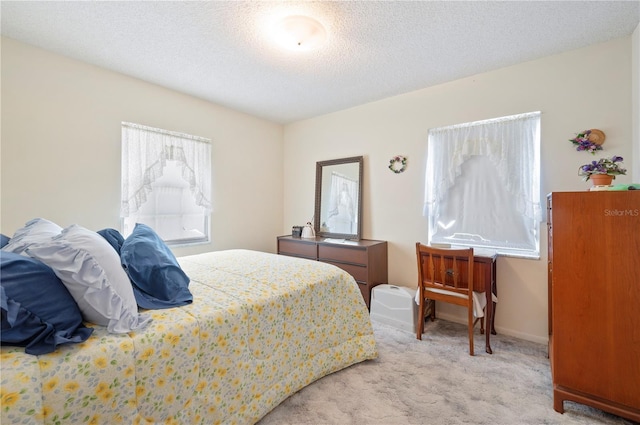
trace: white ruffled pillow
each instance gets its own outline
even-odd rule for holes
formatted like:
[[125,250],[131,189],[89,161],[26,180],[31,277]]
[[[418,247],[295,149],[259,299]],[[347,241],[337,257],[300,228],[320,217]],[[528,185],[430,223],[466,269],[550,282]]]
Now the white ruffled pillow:
[[50,266],[69,291],[79,307],[85,320],[99,325],[106,326],[109,332],[124,333],[141,328],[151,320],[150,316],[139,313],[131,284],[128,277],[122,267],[117,253],[105,239],[97,233],[74,224],[62,230],[60,234],[43,243],[34,244],[27,248],[27,254]]
[[18,254],[26,255],[25,250],[31,245],[48,241],[54,236],[60,234],[63,229],[58,225],[48,220],[41,218],[35,218],[26,223],[25,226],[17,230],[13,236],[9,241],[2,249],[3,251],[12,252]]

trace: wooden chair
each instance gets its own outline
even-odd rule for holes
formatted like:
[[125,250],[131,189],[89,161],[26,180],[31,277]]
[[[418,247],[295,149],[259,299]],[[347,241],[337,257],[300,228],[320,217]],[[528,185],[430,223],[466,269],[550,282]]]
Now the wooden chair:
[[[469,345],[470,355],[474,356],[473,329],[477,321],[482,319],[474,319],[473,294],[473,280],[474,259],[473,248],[461,249],[437,248],[424,245],[418,242],[416,248],[419,279],[418,281],[419,301],[417,339],[421,340],[424,329],[425,315],[427,311],[427,303],[429,303],[431,321],[435,320],[435,301],[441,301],[467,307]],[[484,325],[480,331],[484,331]]]

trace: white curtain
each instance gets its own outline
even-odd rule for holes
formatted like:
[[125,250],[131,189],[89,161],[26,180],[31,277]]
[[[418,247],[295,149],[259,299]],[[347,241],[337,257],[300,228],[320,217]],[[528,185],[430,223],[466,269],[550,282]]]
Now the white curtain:
[[208,213],[211,209],[211,147],[209,139],[144,126],[131,123],[122,123],[122,178],[121,217],[127,217],[137,212],[147,199],[148,194],[152,191],[151,184],[161,176],[167,160],[176,160],[180,164],[182,176],[188,183],[197,205],[203,207]]
[[[495,240],[521,247],[526,246],[534,250],[538,250],[536,230],[541,217],[539,182],[539,134],[540,112],[535,112],[496,119],[429,130],[427,156],[424,214],[430,216],[430,234],[439,233],[451,236],[455,233],[466,235],[469,239],[478,238],[481,246],[486,238],[494,241],[483,245],[495,245]],[[485,178],[478,178],[482,173],[488,171],[493,174]]]

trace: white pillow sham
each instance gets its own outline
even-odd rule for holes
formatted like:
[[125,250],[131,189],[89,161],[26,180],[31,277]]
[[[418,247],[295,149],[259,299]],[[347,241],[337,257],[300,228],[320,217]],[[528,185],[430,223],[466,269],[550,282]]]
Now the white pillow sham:
[[31,245],[48,241],[54,236],[60,234],[63,229],[58,225],[48,220],[41,218],[34,218],[25,224],[25,226],[17,230],[6,246],[2,248],[3,251],[12,252],[18,254],[26,255],[26,249]]
[[41,261],[51,267],[67,288],[78,305],[86,321],[107,327],[108,331],[114,333],[124,333],[144,327],[151,319],[149,315],[139,313],[131,284],[128,277],[122,267],[117,253],[105,239],[97,233],[75,224],[62,230],[62,232],[48,241],[32,245],[27,248],[27,254]]

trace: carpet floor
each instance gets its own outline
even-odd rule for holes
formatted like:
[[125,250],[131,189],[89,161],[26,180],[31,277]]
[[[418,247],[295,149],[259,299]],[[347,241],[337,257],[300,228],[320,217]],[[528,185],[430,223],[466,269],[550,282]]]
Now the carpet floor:
[[475,357],[469,356],[466,326],[441,320],[427,323],[422,342],[416,339],[415,335],[384,324],[373,322],[379,355],[377,359],[360,363],[325,377],[304,388],[284,401],[260,421],[258,425],[349,425],[456,424],[567,424],[571,425],[610,424],[630,425],[635,423],[574,402],[565,402],[565,414],[553,411],[552,388],[547,346],[501,335],[491,336],[493,355],[484,352],[484,336],[475,331]]

